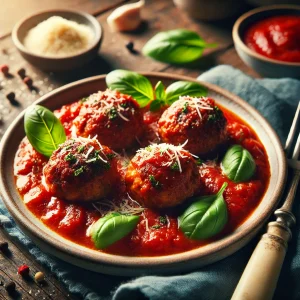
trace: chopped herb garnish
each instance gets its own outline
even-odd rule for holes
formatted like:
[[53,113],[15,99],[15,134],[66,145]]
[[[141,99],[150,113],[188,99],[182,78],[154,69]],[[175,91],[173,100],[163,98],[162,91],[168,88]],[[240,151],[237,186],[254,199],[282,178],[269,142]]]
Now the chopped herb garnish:
[[117,111],[115,107],[113,107],[109,110],[108,115],[109,119],[112,120],[116,118],[118,116]]
[[188,113],[188,107],[189,103],[187,102],[185,102],[183,106],[182,112],[186,114]]
[[146,146],[148,147],[145,147],[145,150],[149,151],[150,153],[151,151],[152,150],[150,146]]
[[86,102],[88,99],[88,97],[84,97],[79,101],[82,103]]
[[103,167],[105,170],[109,170],[111,166],[109,163],[105,163],[104,162]]
[[121,103],[120,106],[124,108],[128,107],[127,106],[127,103]]
[[196,163],[198,166],[202,165],[203,161],[199,158],[197,160],[196,158]]
[[216,121],[220,120],[223,116],[223,112],[216,106],[214,106],[213,114],[209,115],[207,119],[209,121],[215,122]]
[[110,153],[106,155],[109,160],[112,160],[115,156],[116,158],[116,154],[112,153]]
[[167,218],[164,216],[159,216],[159,223],[163,225],[167,224]]
[[157,189],[159,189],[161,187],[161,183],[158,181],[157,181],[153,175],[149,175],[149,179],[152,186],[153,187]]
[[150,228],[157,229],[161,228],[161,226],[157,224],[154,225]]
[[65,157],[65,161],[69,161],[71,163],[75,163],[77,160],[75,156],[71,153],[68,153]]
[[75,170],[74,172],[74,176],[78,176],[84,172],[84,168],[82,165],[81,167]]
[[173,163],[170,167],[171,170],[175,171],[179,171],[179,169],[180,171],[179,166],[177,161]]
[[73,146],[73,144],[71,144],[67,146],[66,145],[65,150],[68,150],[72,148]]
[[82,153],[84,150],[85,147],[86,146],[82,145],[78,147],[77,150],[78,153]]

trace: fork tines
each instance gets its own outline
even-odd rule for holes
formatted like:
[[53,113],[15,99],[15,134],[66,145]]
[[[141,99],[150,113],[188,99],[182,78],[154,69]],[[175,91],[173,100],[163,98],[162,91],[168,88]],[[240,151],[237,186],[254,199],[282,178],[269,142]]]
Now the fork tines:
[[[297,160],[299,156],[300,148],[300,135],[299,131],[300,121],[300,102],[299,102],[290,130],[288,137],[286,141],[285,150],[287,157],[291,157],[293,160]],[[295,139],[295,135],[297,135],[298,133],[298,136],[292,155],[290,155],[291,149],[292,151],[293,142]]]

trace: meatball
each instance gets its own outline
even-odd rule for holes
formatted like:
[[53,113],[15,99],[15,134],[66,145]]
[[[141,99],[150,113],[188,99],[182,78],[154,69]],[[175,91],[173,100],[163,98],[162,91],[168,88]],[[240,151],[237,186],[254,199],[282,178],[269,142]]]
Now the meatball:
[[142,205],[149,208],[163,208],[175,206],[181,203],[189,197],[193,196],[199,185],[200,181],[200,177],[195,160],[191,154],[180,146],[176,146],[168,144],[153,144],[145,148],[141,148],[129,163],[125,177],[125,181],[127,188],[129,194]]
[[77,138],[68,140],[53,152],[49,160],[43,169],[43,183],[48,191],[58,198],[70,201],[93,201],[105,197],[112,192],[113,186],[118,181],[117,160],[115,153],[106,146],[100,144],[96,139]]
[[179,145],[188,141],[185,147],[189,152],[202,156],[214,150],[227,139],[226,128],[226,120],[221,110],[215,105],[215,101],[210,98],[194,98],[187,96],[179,97],[179,100],[173,103],[169,108],[165,110],[158,122],[158,132],[163,142]]
[[96,136],[99,142],[115,150],[119,150],[129,148],[143,132],[143,115],[137,102],[130,96],[122,94],[116,91],[112,91],[108,89],[104,92],[99,92],[84,99],[78,116],[73,121],[72,131],[75,136],[92,137]]

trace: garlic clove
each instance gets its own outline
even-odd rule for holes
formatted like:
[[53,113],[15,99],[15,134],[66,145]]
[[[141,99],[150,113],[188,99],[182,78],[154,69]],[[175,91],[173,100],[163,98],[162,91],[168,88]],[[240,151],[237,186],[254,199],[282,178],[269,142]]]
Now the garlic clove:
[[141,16],[141,9],[145,4],[145,0],[141,0],[135,3],[126,4],[116,9],[108,16],[107,21],[107,22],[113,31],[132,31],[137,29],[140,25],[142,21]]

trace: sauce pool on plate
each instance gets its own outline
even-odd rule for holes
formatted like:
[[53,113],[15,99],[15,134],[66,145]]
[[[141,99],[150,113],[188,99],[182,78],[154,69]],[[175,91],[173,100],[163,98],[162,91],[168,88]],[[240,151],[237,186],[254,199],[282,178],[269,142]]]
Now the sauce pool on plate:
[[246,31],[244,37],[244,42],[249,48],[262,55],[272,59],[288,62],[300,62],[300,16],[292,15],[284,15],[280,16],[273,16],[257,22],[250,26]]
[[[51,155],[50,159],[37,152],[25,137],[21,143],[15,158],[14,170],[17,188],[27,208],[43,223],[58,234],[76,243],[92,249],[96,249],[89,233],[89,227],[105,215],[102,209],[103,205],[121,205],[126,211],[130,201],[138,205],[129,208],[140,212],[140,218],[135,228],[127,235],[101,251],[113,254],[132,256],[155,256],[179,253],[200,247],[220,238],[233,231],[248,218],[261,201],[269,182],[270,172],[268,159],[264,147],[251,127],[234,114],[222,107],[216,105],[212,99],[204,98],[194,106],[201,105],[201,109],[197,111],[187,97],[183,101],[154,113],[146,107],[137,112],[127,96],[108,91],[95,94],[87,101],[79,101],[66,105],[55,111],[55,114],[64,126],[68,141]],[[129,133],[137,134],[137,130],[132,131],[128,120],[136,120],[140,113],[144,116],[139,119],[144,131],[135,142],[130,140],[126,152],[120,151],[108,161],[110,168],[103,168],[103,174],[99,170],[99,165],[94,165],[99,172],[97,176],[111,172],[118,174],[120,181],[113,186],[113,195],[95,202],[91,202],[92,196],[83,201],[79,184],[88,178],[88,165],[85,166],[86,174],[72,174],[75,163],[70,160],[71,155],[85,157],[85,161],[78,160],[76,164],[95,163],[89,157],[94,153],[101,154],[95,138],[90,141],[91,145],[82,150],[77,140],[72,142],[72,133],[75,125],[82,129],[82,122],[92,120],[86,113],[91,104],[94,112],[98,108],[99,117],[96,123],[102,120],[110,129],[117,122],[123,122],[123,133],[125,124]],[[189,204],[190,196],[216,195],[224,184],[228,184],[223,196],[226,203],[228,214],[228,221],[222,231],[210,238],[202,240],[189,239],[180,228],[178,218]],[[171,146],[160,153],[164,144],[159,138],[158,128],[164,129],[164,137],[168,132],[168,139],[179,139],[179,133],[189,134],[191,138],[200,121],[201,130],[214,129],[213,139],[207,136],[198,142],[203,144],[208,138],[218,151],[211,156],[202,156],[199,162],[181,146]],[[222,171],[221,160],[226,149],[233,145],[240,145],[251,153],[257,167],[251,179],[243,182],[232,182]],[[68,171],[76,184],[67,189],[75,195],[54,193],[59,188],[67,188],[66,184],[62,185],[56,177],[60,169],[60,176],[65,176]],[[180,128],[173,131],[173,122],[168,128],[161,120],[178,120]],[[119,112],[109,105],[111,96],[118,104]],[[47,175],[46,179],[51,181],[53,189],[45,187],[43,175]],[[118,143],[111,143],[112,148],[119,148]],[[116,172],[114,160],[119,160]],[[193,126],[185,128],[189,121]],[[56,161],[60,156],[64,157],[62,161]],[[149,169],[154,176],[148,176]],[[227,138],[222,138],[225,130]],[[132,159],[137,150],[139,154]],[[113,138],[110,142],[119,142]],[[100,96],[102,102],[97,102]],[[204,151],[202,146],[198,151]],[[157,152],[155,147],[160,147]],[[91,164],[91,170],[95,168]],[[218,131],[220,135],[216,138]],[[190,144],[193,150],[194,145]],[[53,165],[48,164],[52,161]]]

